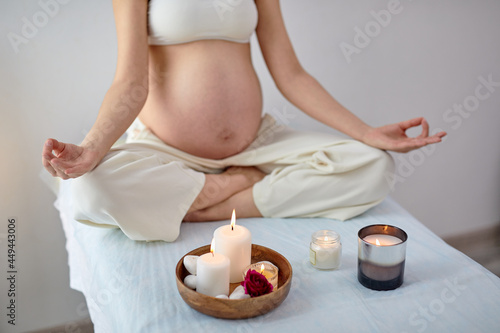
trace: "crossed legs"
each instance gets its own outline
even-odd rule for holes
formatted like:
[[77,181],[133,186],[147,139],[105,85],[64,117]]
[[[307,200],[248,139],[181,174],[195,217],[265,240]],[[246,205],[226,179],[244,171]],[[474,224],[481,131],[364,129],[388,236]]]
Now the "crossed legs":
[[335,145],[313,148],[308,153],[285,155],[276,165],[276,169],[268,175],[253,167],[233,167],[218,175],[206,175],[204,186],[183,220],[192,222],[222,220],[226,219],[230,216],[232,209],[236,209],[239,217],[328,217],[344,220],[360,214],[382,201],[389,191],[389,185],[385,177],[393,168],[393,159],[385,152],[351,140]]
[[230,216],[232,209],[236,209],[239,217],[263,217],[254,202],[252,191],[254,184],[264,178],[265,174],[254,167],[231,167],[220,174],[207,174],[205,177],[205,183],[200,193],[188,211],[183,220],[185,222],[196,222],[222,220],[226,219]]

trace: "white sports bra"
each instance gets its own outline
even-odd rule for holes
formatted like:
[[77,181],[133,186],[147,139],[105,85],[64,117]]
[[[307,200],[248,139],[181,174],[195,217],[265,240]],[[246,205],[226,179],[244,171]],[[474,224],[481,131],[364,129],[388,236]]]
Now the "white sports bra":
[[219,39],[241,43],[247,43],[256,27],[258,18],[256,5],[253,0],[150,0],[149,5],[148,25],[149,33],[149,45],[166,45],[177,44],[206,39]]

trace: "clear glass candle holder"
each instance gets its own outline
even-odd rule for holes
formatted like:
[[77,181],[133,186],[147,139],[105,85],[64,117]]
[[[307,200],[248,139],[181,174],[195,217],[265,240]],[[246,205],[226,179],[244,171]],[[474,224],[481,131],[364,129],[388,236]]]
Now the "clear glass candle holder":
[[273,286],[273,291],[275,291],[278,287],[278,274],[279,270],[277,266],[276,266],[272,263],[268,261],[262,261],[250,265],[246,267],[243,273],[243,279],[244,279],[249,269],[250,270],[251,269],[260,273],[264,275],[270,284],[271,283]]
[[330,230],[321,230],[312,234],[310,245],[310,261],[313,267],[323,270],[328,270],[337,269],[341,264],[342,246],[340,236],[337,232]]

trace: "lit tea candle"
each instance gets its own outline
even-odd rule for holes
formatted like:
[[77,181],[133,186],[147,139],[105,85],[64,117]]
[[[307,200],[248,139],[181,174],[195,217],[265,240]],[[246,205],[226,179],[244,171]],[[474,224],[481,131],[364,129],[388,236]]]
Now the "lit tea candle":
[[215,244],[215,253],[219,253],[228,257],[230,261],[230,283],[236,283],[243,281],[242,274],[243,270],[251,263],[251,234],[247,228],[236,224],[235,210],[233,211],[230,225],[221,226],[215,230],[214,234]]
[[197,272],[196,291],[200,293],[214,297],[220,295],[228,295],[230,285],[229,281],[230,267],[230,260],[222,254],[218,253],[214,253],[214,244],[215,240],[213,238],[211,245],[210,253],[207,253],[199,257],[197,261]]
[[278,276],[279,268],[270,262],[268,261],[262,261],[250,265],[246,267],[243,273],[243,277],[245,277],[248,270],[252,269],[253,270],[258,272],[266,277],[269,283],[273,284],[273,291],[275,291],[278,287]]
[[273,274],[267,270],[265,269],[265,265],[262,263],[260,268],[259,273],[265,276],[268,280],[273,277]]
[[365,287],[376,290],[391,290],[400,286],[403,282],[404,269],[405,263],[407,234],[401,229],[393,226],[385,225],[373,225],[362,228],[358,233],[358,280]]

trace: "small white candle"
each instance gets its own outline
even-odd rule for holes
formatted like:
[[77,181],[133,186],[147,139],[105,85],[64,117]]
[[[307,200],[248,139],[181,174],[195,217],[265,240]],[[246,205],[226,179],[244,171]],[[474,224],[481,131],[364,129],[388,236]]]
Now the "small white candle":
[[363,240],[369,243],[380,246],[386,246],[395,245],[400,243],[403,241],[397,237],[385,234],[373,234],[367,236],[363,238]]
[[340,266],[342,250],[342,246],[340,240],[340,235],[333,231],[329,230],[321,230],[313,234],[310,246],[310,261],[313,266],[319,269],[335,269]]
[[275,292],[278,287],[278,276],[279,268],[272,263],[268,261],[263,261],[252,264],[246,268],[242,276],[246,276],[247,272],[251,269],[258,272],[263,275],[268,281],[270,283],[273,285],[273,292],[274,290]]
[[247,228],[235,224],[235,211],[233,210],[231,225],[227,225],[217,228],[214,233],[215,245],[215,253],[219,253],[228,257],[230,261],[230,283],[237,283],[243,281],[242,274],[244,270],[251,262],[251,234]]
[[220,295],[228,295],[230,286],[229,282],[230,262],[228,258],[222,254],[213,252],[214,246],[214,238],[211,245],[211,252],[200,256],[197,262],[197,276],[196,291],[200,293],[214,297]]

